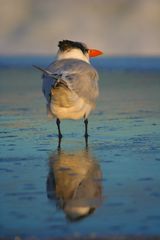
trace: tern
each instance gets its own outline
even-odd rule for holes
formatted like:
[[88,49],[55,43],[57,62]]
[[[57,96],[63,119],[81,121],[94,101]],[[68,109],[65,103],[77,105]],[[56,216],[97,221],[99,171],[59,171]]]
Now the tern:
[[58,46],[59,47],[56,58],[56,61],[52,62],[47,68],[42,68],[38,66],[32,65],[39,70],[43,72],[42,79],[43,79],[42,90],[47,102],[47,110],[48,114],[56,118],[56,122],[58,129],[58,135],[61,140],[62,136],[60,125],[61,120],[66,119],[84,119],[85,129],[85,138],[88,138],[88,117],[90,113],[95,107],[96,98],[97,98],[99,94],[98,81],[99,77],[97,72],[94,67],[90,63],[90,57],[95,57],[102,54],[102,52],[98,50],[94,49],[89,49],[86,44],[79,42],[67,40],[59,41]]

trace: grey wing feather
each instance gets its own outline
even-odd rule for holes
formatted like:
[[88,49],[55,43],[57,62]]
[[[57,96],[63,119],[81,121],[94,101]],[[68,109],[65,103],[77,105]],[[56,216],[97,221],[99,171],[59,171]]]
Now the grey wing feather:
[[[97,97],[99,92],[98,87],[98,74],[94,68],[89,64],[83,61],[74,59],[66,59],[68,60],[63,60],[57,61],[49,65],[50,66],[46,69],[50,72],[51,72],[56,75],[59,80],[60,81],[64,81],[70,90],[75,91],[78,96],[83,98],[87,100],[88,101],[93,101]],[[53,79],[53,78],[44,74],[43,77],[43,90],[45,91],[45,95],[47,99],[47,101],[49,100],[50,102],[50,98],[46,96],[50,95],[51,89],[54,84]]]
[[49,75],[43,74],[42,76],[43,82],[42,87],[42,91],[48,103],[51,101],[51,89],[53,85],[54,85],[56,80]]
[[91,67],[89,65],[86,69],[85,67],[80,70],[83,70],[75,73],[73,73],[68,76],[72,89],[76,92],[78,96],[83,98],[86,100],[91,101],[95,100],[99,93],[98,86],[98,76],[97,72]]
[[53,73],[47,69],[45,69],[41,67],[34,65],[33,66],[33,67],[41,71],[42,73],[43,71],[42,80],[43,78],[42,91],[48,103],[50,102],[51,98],[51,90],[52,86],[54,86],[56,81],[58,80],[59,76],[55,73],[53,71]]

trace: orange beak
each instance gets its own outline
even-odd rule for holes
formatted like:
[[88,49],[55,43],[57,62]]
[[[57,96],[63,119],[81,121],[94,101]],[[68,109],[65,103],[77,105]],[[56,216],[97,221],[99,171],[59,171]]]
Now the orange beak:
[[95,57],[103,54],[103,52],[99,50],[93,49],[89,49],[88,54],[89,52],[89,57]]

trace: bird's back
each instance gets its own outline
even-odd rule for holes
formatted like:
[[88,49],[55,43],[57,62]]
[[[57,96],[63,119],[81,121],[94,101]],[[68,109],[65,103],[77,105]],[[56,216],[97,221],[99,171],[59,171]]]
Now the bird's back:
[[63,59],[50,64],[47,70],[53,74],[54,79],[44,73],[43,78],[43,91],[46,98],[50,107],[50,109],[53,115],[61,119],[64,118],[78,119],[88,115],[95,105],[95,101],[98,94],[98,75],[95,69],[88,63],[84,61],[76,59]]

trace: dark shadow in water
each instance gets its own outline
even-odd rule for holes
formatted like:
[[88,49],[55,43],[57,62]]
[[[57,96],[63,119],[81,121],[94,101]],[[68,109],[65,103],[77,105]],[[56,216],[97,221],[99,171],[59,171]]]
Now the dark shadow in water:
[[79,151],[73,152],[67,152],[59,149],[52,154],[49,159],[49,172],[47,180],[47,194],[48,198],[56,202],[57,206],[64,211],[67,218],[71,221],[76,221],[88,216],[95,211],[96,208],[101,205],[102,197],[102,174],[99,163],[93,157],[90,152],[88,148]]

